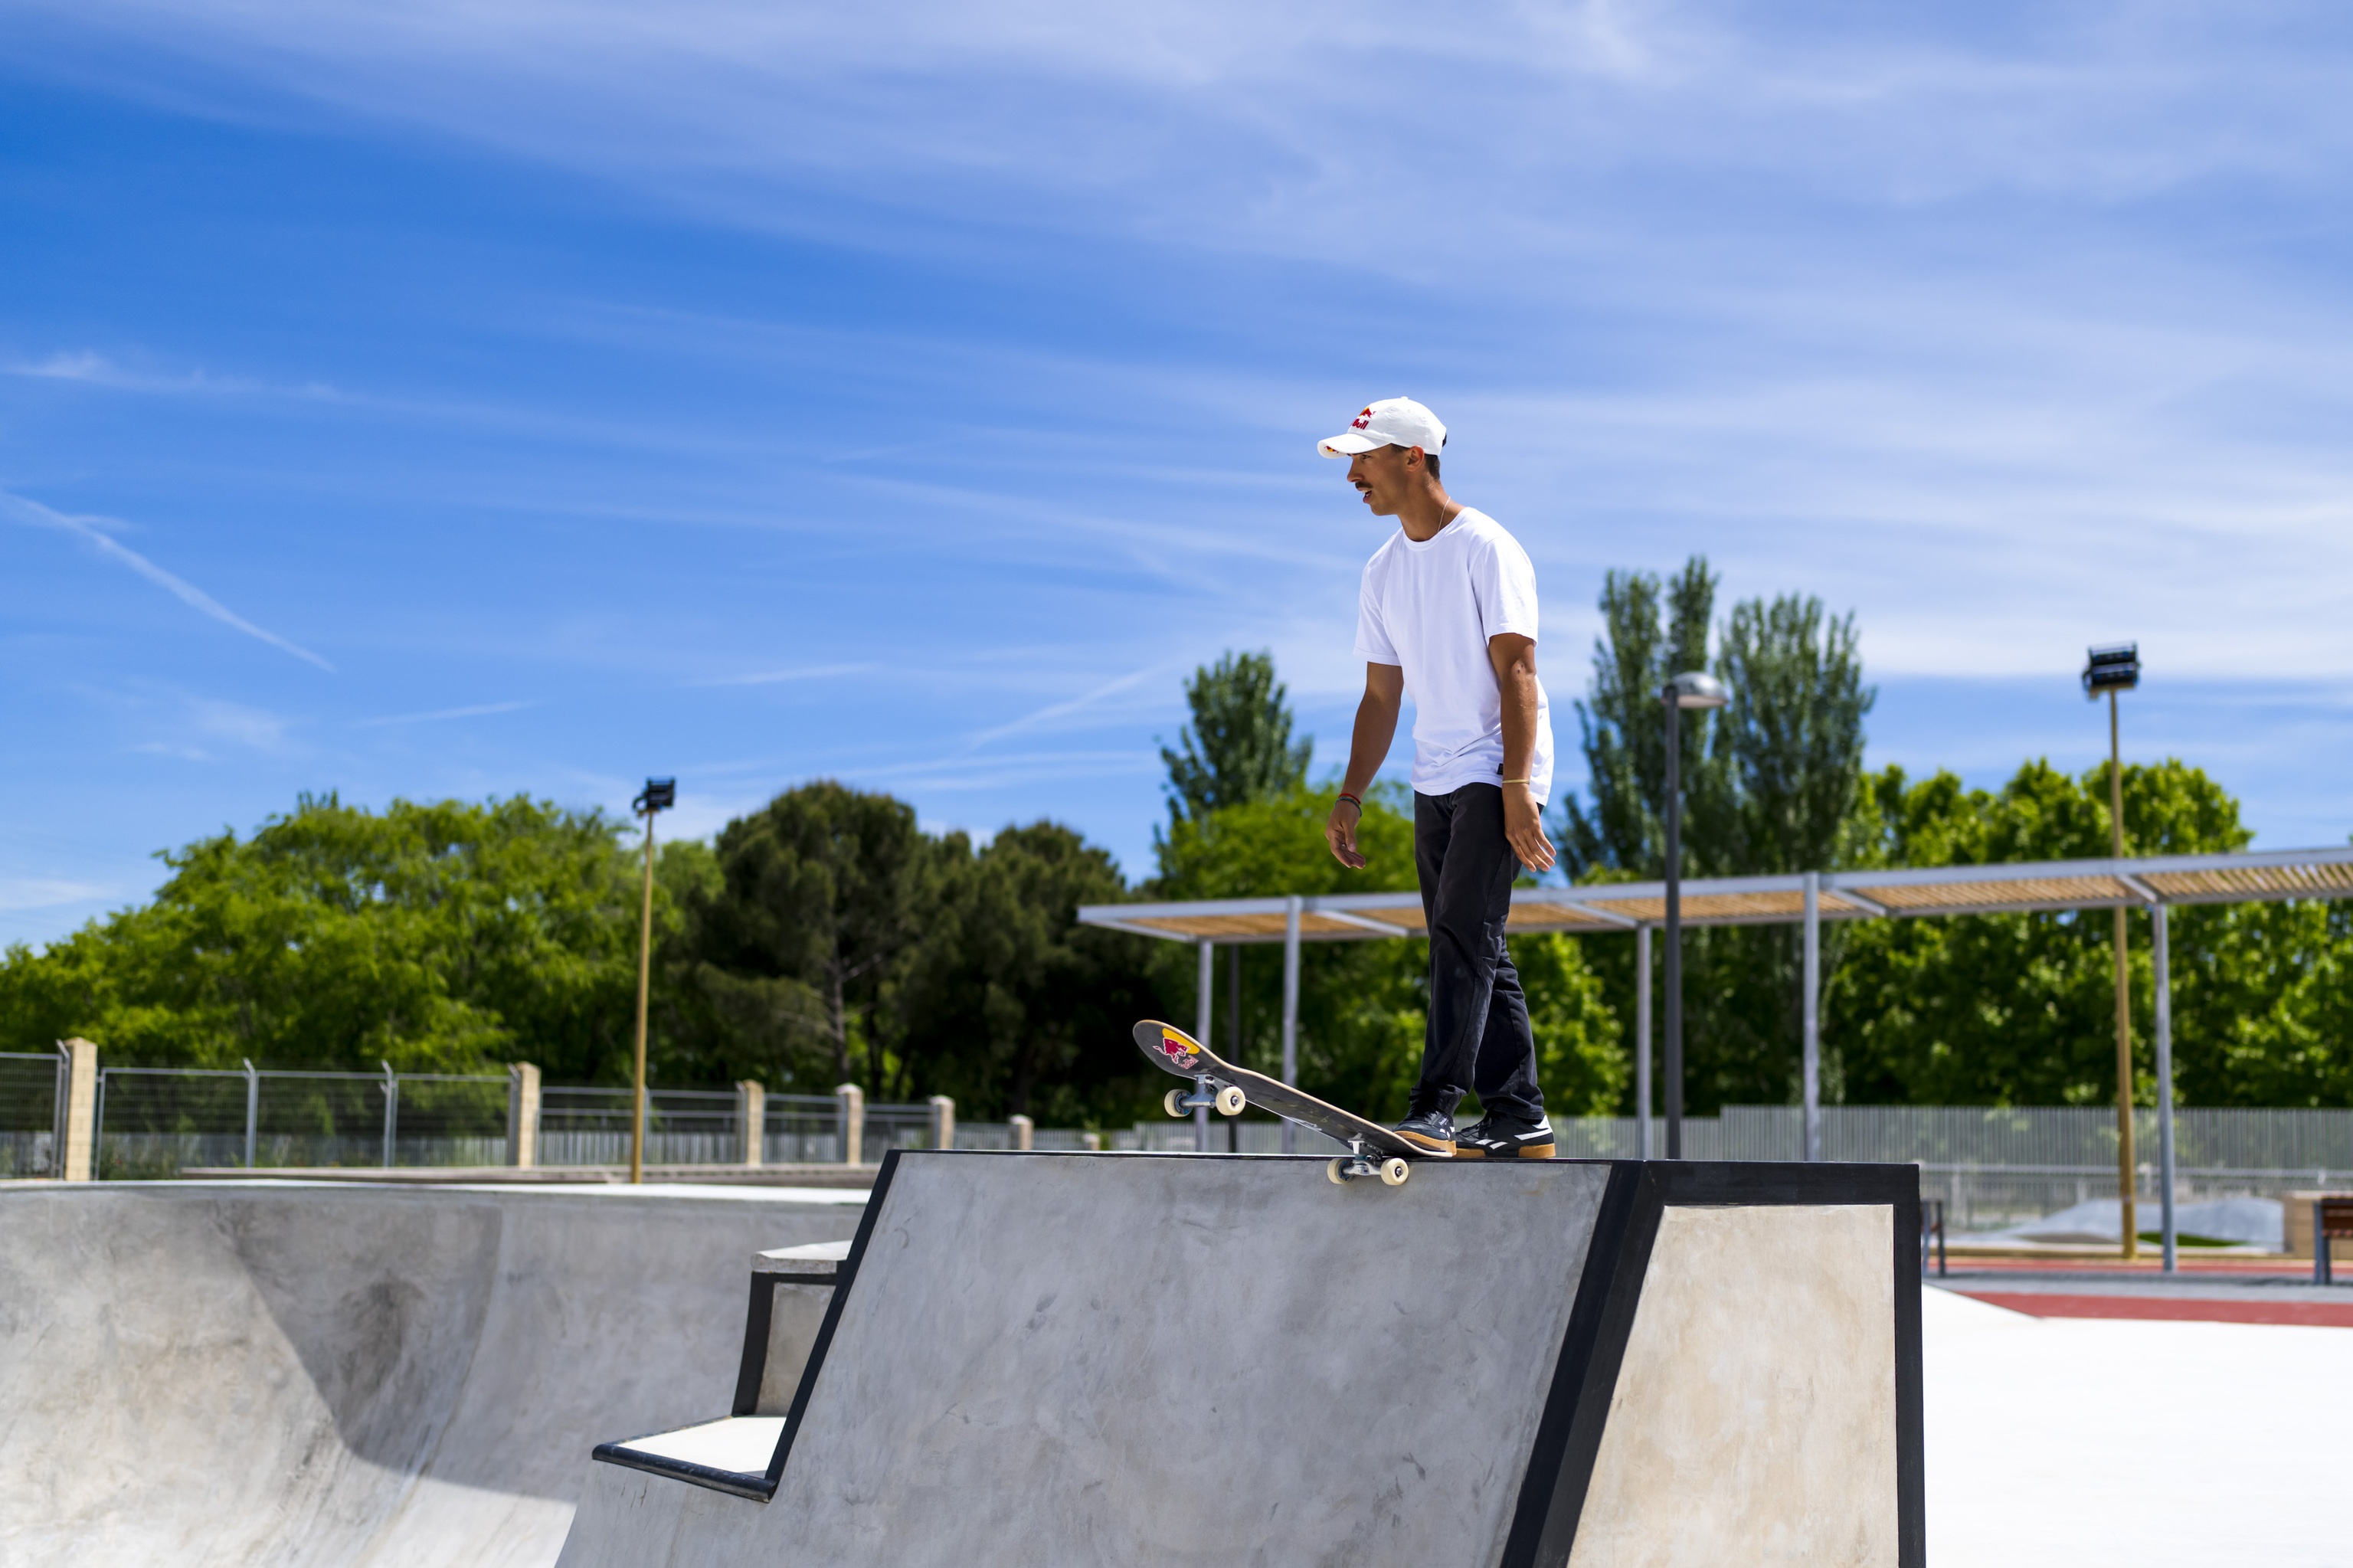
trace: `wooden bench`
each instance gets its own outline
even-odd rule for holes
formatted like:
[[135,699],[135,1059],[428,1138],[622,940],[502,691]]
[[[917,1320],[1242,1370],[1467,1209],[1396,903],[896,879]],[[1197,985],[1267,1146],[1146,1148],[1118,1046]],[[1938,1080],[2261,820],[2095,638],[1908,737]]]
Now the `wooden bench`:
[[2314,1200],[2312,1208],[2314,1227],[2315,1282],[2320,1285],[2333,1284],[2330,1242],[2337,1239],[2353,1239],[2353,1197],[2324,1197]]

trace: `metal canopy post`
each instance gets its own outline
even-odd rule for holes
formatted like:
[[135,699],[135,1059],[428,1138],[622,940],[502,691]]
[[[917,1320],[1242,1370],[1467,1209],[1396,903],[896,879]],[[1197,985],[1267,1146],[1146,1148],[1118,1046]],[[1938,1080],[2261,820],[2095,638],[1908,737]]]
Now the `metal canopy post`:
[[[1210,1044],[1213,1014],[1215,945],[1206,938],[1198,943],[1198,977],[1197,1019],[1197,1037],[1205,1046]],[[1209,1152],[1208,1107],[1198,1105],[1194,1110],[1196,1152]]]
[[[1302,896],[1295,895],[1286,897],[1282,1026],[1282,1077],[1285,1085],[1295,1085],[1297,1077],[1297,1018],[1299,993]],[[1288,1155],[1296,1152],[1296,1125],[1287,1118],[1282,1121],[1282,1152]]]
[[397,1075],[387,1062],[379,1061],[385,1075],[384,1091],[385,1096],[382,1163],[383,1168],[389,1169],[394,1165],[395,1140],[396,1136],[398,1085]]
[[[68,1125],[70,1119],[70,1055],[60,1041],[57,1045],[53,1084],[51,1149],[47,1169],[52,1176],[62,1175],[69,1135]],[[93,1121],[93,1144],[96,1140],[98,1127]],[[102,1096],[102,1075],[99,1088]]]
[[1671,687],[1666,704],[1665,778],[1664,953],[1663,957],[1664,1017],[1663,1105],[1665,1123],[1665,1159],[1682,1160],[1683,1082],[1683,1071],[1681,995],[1680,782],[1680,716]]
[[247,1081],[247,1100],[244,1152],[244,1164],[248,1171],[255,1168],[258,1123],[258,1101],[259,1075],[248,1059],[244,1059],[243,1066]]
[[2169,992],[2169,940],[2167,906],[2159,902],[2152,906],[2155,1051],[2157,1081],[2161,1224],[2162,1267],[2168,1275],[2178,1271],[2175,1202],[2175,1136],[2172,1084],[2171,1020]]
[[1653,1093],[1651,1044],[1651,927],[1646,923],[1636,927],[1636,1098],[1637,1104],[1636,1158],[1646,1160],[1653,1157],[1652,1142]]
[[1802,1160],[1815,1161],[1823,1159],[1820,1089],[1820,874],[1809,871],[1804,876],[1803,898],[1802,1056]]
[[[1229,999],[1228,1048],[1231,1054],[1229,1059],[1239,1065],[1244,1065],[1243,1056],[1241,969],[1244,948],[1239,943],[1231,947],[1229,968]],[[1239,1118],[1228,1118],[1226,1128],[1228,1153],[1240,1153]]]

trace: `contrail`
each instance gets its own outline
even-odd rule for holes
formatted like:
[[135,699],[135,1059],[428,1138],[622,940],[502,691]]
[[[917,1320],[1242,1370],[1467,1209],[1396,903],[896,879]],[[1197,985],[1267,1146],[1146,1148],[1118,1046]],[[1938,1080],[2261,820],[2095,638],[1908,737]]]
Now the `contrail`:
[[69,531],[202,613],[332,673],[334,667],[320,656],[243,619],[200,589],[119,543],[85,518],[66,514],[7,492],[0,490],[0,509],[26,524]]
[[1156,663],[1115,679],[1076,698],[1046,706],[1005,725],[976,734],[968,739],[967,749],[973,748],[1046,721],[1084,709],[1100,700],[1134,685],[1166,666]]

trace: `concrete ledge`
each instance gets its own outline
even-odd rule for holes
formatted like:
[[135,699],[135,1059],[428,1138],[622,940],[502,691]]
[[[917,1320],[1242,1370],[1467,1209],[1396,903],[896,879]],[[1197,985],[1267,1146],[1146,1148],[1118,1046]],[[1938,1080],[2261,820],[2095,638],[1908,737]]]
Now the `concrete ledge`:
[[[190,1168],[181,1171],[181,1179],[209,1181],[262,1180],[430,1185],[628,1184],[626,1167],[566,1166],[522,1168],[490,1166],[477,1167]],[[751,1167],[730,1165],[674,1165],[644,1167],[644,1184],[680,1183],[871,1190],[879,1167],[830,1164],[779,1164]]]
[[[1920,1568],[1925,1560],[1917,1171],[1913,1166],[1557,1161],[1424,1161],[1403,1188],[1329,1182],[1320,1158],[897,1150],[887,1158],[849,1247],[766,1248],[762,1262],[813,1268],[807,1284],[765,1269],[755,1275],[734,1415],[775,1420],[776,1446],[754,1484],[757,1428],[712,1425],[603,1445],[558,1568],[739,1568],[752,1563],[890,1563],[894,1568],[1028,1568],[1031,1563],[1463,1563],[1488,1568],[1699,1568],[1769,1562]],[[810,1297],[784,1333],[759,1308],[796,1290]],[[697,1457],[723,1433],[723,1463]]]

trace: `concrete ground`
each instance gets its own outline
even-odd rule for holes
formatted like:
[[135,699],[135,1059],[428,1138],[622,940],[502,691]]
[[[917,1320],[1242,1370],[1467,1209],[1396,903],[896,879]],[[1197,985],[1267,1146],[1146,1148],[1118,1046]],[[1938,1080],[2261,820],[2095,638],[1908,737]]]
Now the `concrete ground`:
[[2348,1511],[2347,1417],[2353,1413],[2353,1330],[2232,1322],[2034,1318],[1934,1287],[1924,1293],[1929,1561],[1938,1568],[2079,1568],[2113,1563],[2142,1568],[2341,1568],[2353,1562],[2353,1511]]

